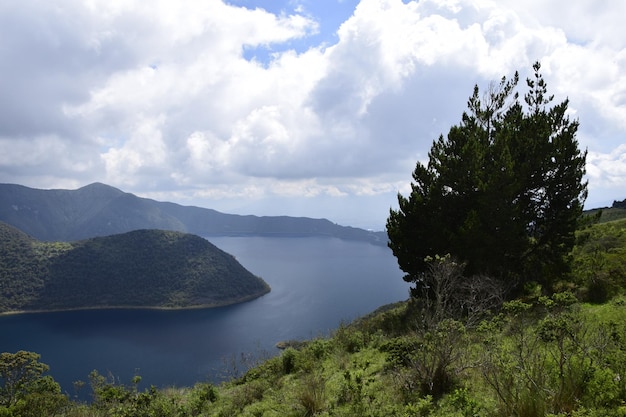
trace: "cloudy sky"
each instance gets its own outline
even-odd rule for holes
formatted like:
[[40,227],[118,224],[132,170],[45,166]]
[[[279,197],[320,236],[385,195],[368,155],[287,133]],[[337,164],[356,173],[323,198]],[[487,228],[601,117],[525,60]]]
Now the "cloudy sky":
[[324,217],[341,224],[383,230],[389,208],[396,205],[396,193],[407,192],[416,160],[425,161],[433,140],[459,122],[475,83],[482,87],[518,70],[524,81],[534,61],[540,60],[549,89],[559,101],[569,97],[571,115],[581,121],[578,137],[581,147],[588,149],[589,208],[610,205],[613,200],[626,198],[626,3],[621,0],[524,0],[359,0],[55,0],[0,0],[0,181],[38,188],[76,188],[98,181],[141,196],[243,214]]

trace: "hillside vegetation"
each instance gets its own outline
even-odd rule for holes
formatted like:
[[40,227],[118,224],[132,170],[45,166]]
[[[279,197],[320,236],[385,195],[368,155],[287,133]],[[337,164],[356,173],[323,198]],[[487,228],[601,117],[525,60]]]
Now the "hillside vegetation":
[[588,210],[584,212],[585,215],[590,216],[599,215],[597,222],[603,223],[621,219],[626,218],[626,208],[616,207],[614,203],[614,206],[609,208],[600,208],[596,209]]
[[179,232],[151,230],[140,230],[128,233],[73,242],[41,242],[4,223],[0,224],[0,312],[113,307],[154,307],[171,308],[226,305],[258,297],[268,292],[269,288],[263,280],[253,275],[237,262],[234,257],[222,251],[203,238]]
[[[53,415],[73,417],[84,416],[357,416],[506,417],[510,416],[609,417],[626,416],[626,318],[625,278],[626,223],[624,219],[587,226],[578,232],[578,243],[573,251],[574,271],[561,282],[561,291],[545,297],[539,287],[528,287],[522,298],[503,303],[484,302],[486,297],[474,291],[475,300],[464,297],[465,309],[459,309],[455,292],[439,292],[440,298],[427,300],[414,299],[381,308],[368,316],[342,326],[331,337],[287,342],[281,355],[259,362],[245,372],[218,386],[201,382],[192,387],[140,388],[140,375],[129,381],[122,381],[94,372],[87,378],[93,401],[87,404],[71,401],[52,380],[42,384],[41,372],[31,377],[21,394],[8,397],[8,389],[0,390],[0,402],[13,416]],[[444,284],[448,278],[457,276],[459,266],[446,256],[432,261],[427,277],[433,284]],[[4,362],[37,369],[38,357],[23,351],[6,358]],[[607,301],[588,303],[595,282],[607,278],[611,284],[604,289]]]
[[621,212],[615,210],[622,210],[626,215],[626,210],[613,208],[609,218],[615,218],[619,220],[602,220],[606,215],[602,212],[601,222],[590,227],[577,231],[577,244],[572,252],[573,260],[573,269],[572,284],[580,291],[579,297],[595,302],[603,302],[626,289],[626,216],[619,216]]

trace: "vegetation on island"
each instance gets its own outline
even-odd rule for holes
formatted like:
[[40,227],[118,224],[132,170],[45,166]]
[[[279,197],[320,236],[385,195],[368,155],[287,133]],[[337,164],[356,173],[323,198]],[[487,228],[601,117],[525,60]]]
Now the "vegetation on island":
[[548,109],[550,99],[536,63],[534,80],[528,80],[527,113],[512,94],[518,76],[491,89],[483,100],[476,89],[461,125],[452,128],[448,138],[434,142],[428,166],[416,165],[412,195],[400,198],[400,210],[391,212],[388,220],[390,245],[413,287],[408,301],[384,307],[336,330],[332,336],[285,344],[281,354],[258,362],[240,374],[235,362],[233,378],[219,385],[201,382],[192,387],[140,388],[140,375],[125,384],[94,371],[88,377],[93,401],[84,404],[62,393],[34,352],[7,353],[0,357],[0,416],[54,415],[71,417],[130,416],[216,416],[509,417],[626,417],[626,217],[619,206],[597,213],[582,214],[586,185],[583,180],[585,153],[579,151],[575,137],[577,124],[566,117],[567,101]]
[[85,308],[130,307],[183,308],[232,304],[258,297],[268,292],[269,288],[265,282],[248,271],[232,256],[222,251],[203,238],[179,232],[151,230],[140,230],[112,236],[89,239],[72,243],[39,241],[4,223],[0,223],[0,312],[74,309]]

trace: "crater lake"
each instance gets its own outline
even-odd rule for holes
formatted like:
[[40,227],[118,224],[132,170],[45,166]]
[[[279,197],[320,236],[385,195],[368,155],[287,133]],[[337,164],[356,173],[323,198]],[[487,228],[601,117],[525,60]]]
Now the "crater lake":
[[234,255],[243,266],[266,281],[273,289],[267,295],[249,302],[220,308],[189,310],[89,310],[0,316],[0,352],[27,350],[39,353],[42,361],[50,366],[49,373],[69,395],[85,396],[84,392],[74,393],[73,381],[88,381],[89,372],[95,370],[124,384],[129,384],[133,374],[142,376],[142,386],[189,386],[202,381],[218,382],[241,371],[256,360],[277,354],[276,342],[293,339],[306,339],[328,335],[341,324],[371,312],[382,305],[407,299],[409,285],[402,280],[402,274],[389,248],[361,242],[319,237],[292,238],[244,237],[209,237],[210,241],[223,250]]

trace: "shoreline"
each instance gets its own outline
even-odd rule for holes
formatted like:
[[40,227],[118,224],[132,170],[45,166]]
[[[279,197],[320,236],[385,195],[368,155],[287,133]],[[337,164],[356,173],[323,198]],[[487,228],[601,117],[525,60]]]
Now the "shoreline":
[[266,290],[259,294],[250,295],[239,300],[231,301],[227,301],[222,303],[202,304],[186,306],[178,306],[174,307],[162,306],[92,306],[52,309],[26,310],[13,310],[0,312],[0,317],[28,314],[39,314],[63,312],[83,311],[92,310],[146,310],[177,311],[190,310],[209,309],[225,307],[252,301],[261,297],[271,292],[271,288],[268,287]]

